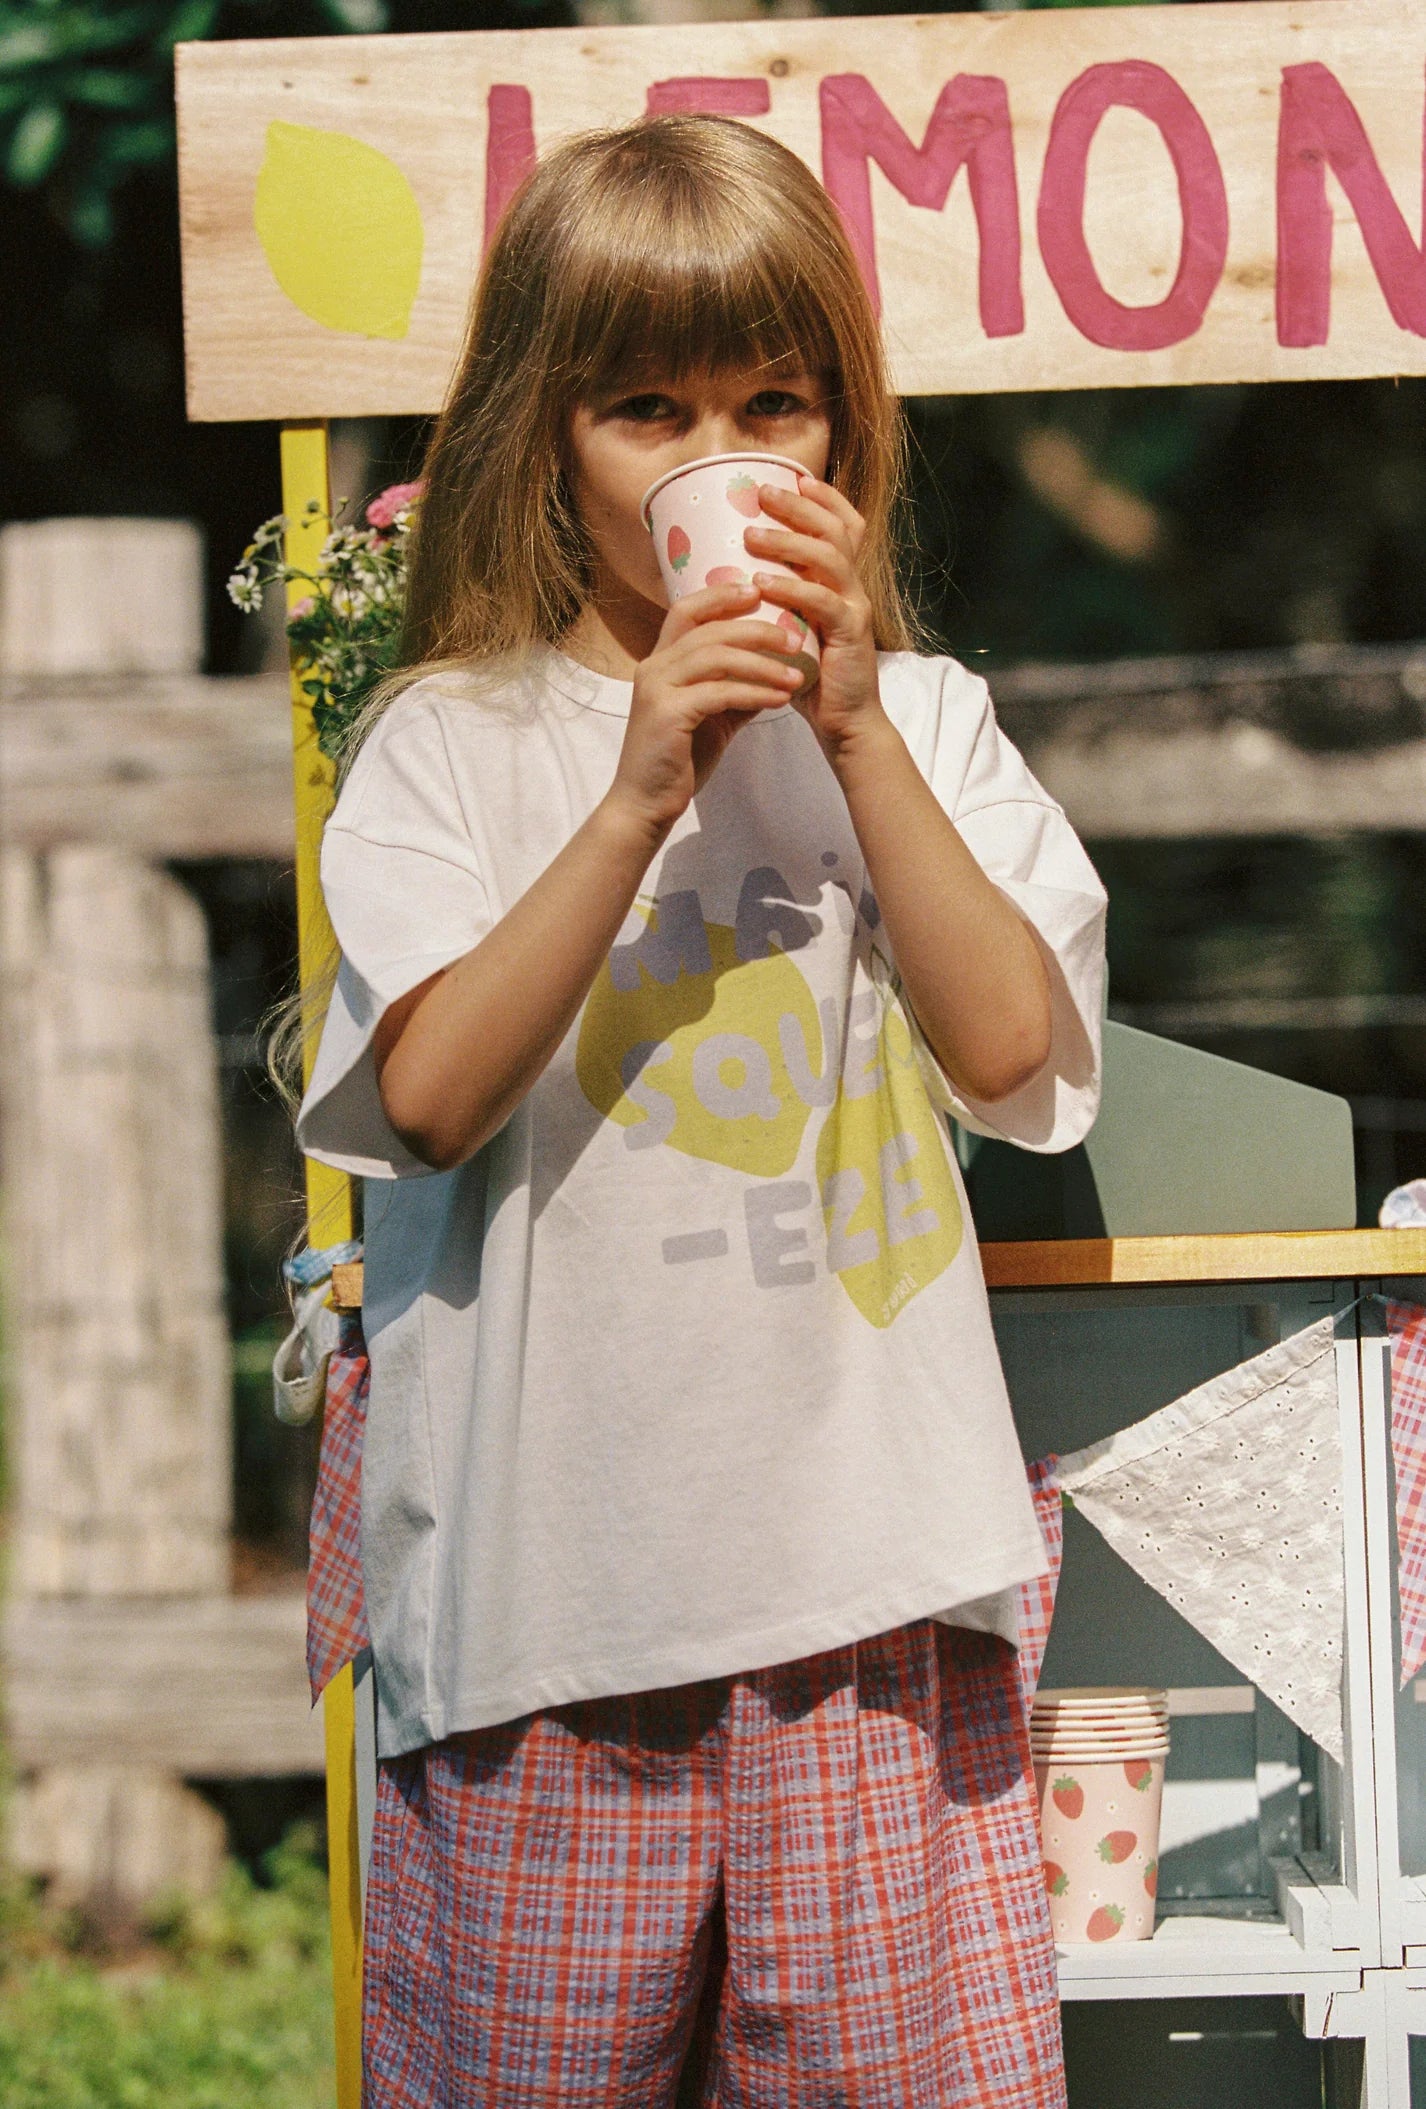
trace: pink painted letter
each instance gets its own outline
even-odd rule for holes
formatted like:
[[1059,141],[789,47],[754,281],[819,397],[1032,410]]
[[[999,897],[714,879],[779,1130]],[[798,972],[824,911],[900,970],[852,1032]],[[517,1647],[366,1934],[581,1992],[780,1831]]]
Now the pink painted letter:
[[[1230,230],[1226,192],[1217,154],[1201,117],[1180,85],[1162,67],[1140,60],[1093,65],[1072,82],[1060,99],[1052,122],[1038,205],[1038,235],[1043,261],[1071,323],[1091,342],[1109,348],[1142,351],[1161,349],[1187,339],[1198,329],[1223,272]],[[1178,182],[1183,231],[1175,281],[1163,301],[1144,306],[1127,306],[1110,296],[1101,283],[1084,235],[1083,218],[1088,154],[1097,128],[1109,107],[1135,108],[1157,126],[1172,158]]]
[[531,93],[523,86],[496,84],[489,89],[484,230],[484,249],[488,251],[493,236],[508,203],[536,162]]
[[673,112],[684,112],[740,118],[765,114],[770,110],[770,92],[768,82],[758,76],[728,78],[702,77],[681,77],[651,84],[647,94],[646,108],[649,115]]
[[824,185],[839,208],[875,310],[881,310],[869,165],[872,159],[909,203],[940,212],[961,167],[966,166],[980,239],[979,318],[988,337],[1004,337],[1023,332],[1018,194],[1006,83],[998,77],[959,75],[942,88],[921,146],[916,147],[867,79],[857,73],[824,78],[820,90]]
[[1333,217],[1326,190],[1326,171],[1330,167],[1350,202],[1389,311],[1400,328],[1426,336],[1426,223],[1421,246],[1413,240],[1369,143],[1358,112],[1333,74],[1322,63],[1310,62],[1283,68],[1278,146],[1277,189],[1278,254],[1276,300],[1278,342],[1288,347],[1326,344],[1330,318]]

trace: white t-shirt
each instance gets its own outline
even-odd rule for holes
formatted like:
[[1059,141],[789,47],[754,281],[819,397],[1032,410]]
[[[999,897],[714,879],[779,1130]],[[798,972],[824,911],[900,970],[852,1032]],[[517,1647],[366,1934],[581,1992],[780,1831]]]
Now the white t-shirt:
[[1008,1591],[1046,1566],[995,1348],[977,1249],[941,1106],[979,1130],[1052,1152],[1082,1138],[1097,1108],[1104,893],[1068,823],[996,727],[985,685],[952,660],[883,655],[883,703],[973,853],[1039,938],[1054,988],[1054,1050],[1036,1079],[998,1105],[960,1104],[908,1018],[845,801],[809,727],[789,708],[749,722],[652,864],[639,900],[566,1041],[502,1130],[465,1166],[435,1175],[405,1150],[382,1113],[369,1044],[386,1005],[475,946],[546,868],[611,784],[632,690],[549,652],[493,695],[462,675],[425,678],[397,700],[361,750],[326,829],[320,872],[343,963],[297,1133],[307,1153],[364,1177],[365,1316],[372,1375],[363,1471],[362,1559],[376,1667],[382,1756],[561,1702],[730,1674],[823,1651],[931,1614],[1014,1634]]

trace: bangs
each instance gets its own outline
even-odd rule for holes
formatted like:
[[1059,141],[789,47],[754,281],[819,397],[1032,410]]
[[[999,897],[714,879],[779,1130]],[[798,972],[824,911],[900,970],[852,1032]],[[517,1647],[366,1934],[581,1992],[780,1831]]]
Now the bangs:
[[653,380],[670,381],[742,367],[759,369],[771,383],[801,370],[821,375],[833,389],[840,381],[839,340],[826,307],[793,256],[749,255],[743,243],[734,254],[718,254],[711,243],[691,262],[670,252],[635,277],[597,270],[586,294],[571,315],[566,369],[573,397],[581,399]]
[[[841,376],[846,306],[863,298],[859,282],[847,285],[849,257],[820,185],[795,162],[803,181],[789,186],[785,151],[748,128],[706,120],[662,119],[609,140],[607,163],[583,196],[566,197],[562,247],[544,289],[552,344],[571,395],[579,399],[655,375],[665,379],[747,365],[766,369],[770,380],[798,369],[817,372],[835,387]],[[699,153],[691,155],[685,131],[695,126]]]

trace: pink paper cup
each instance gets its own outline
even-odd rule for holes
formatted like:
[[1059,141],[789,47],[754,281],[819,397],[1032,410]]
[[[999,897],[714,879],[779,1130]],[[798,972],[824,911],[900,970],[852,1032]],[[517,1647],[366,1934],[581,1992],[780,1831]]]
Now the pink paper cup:
[[[751,453],[731,453],[700,459],[668,473],[652,485],[641,502],[642,515],[650,529],[670,605],[710,584],[751,583],[754,570],[794,577],[793,567],[749,552],[744,537],[750,525],[779,526],[761,510],[757,494],[760,483],[796,491],[802,466],[784,457]],[[804,691],[816,681],[820,662],[820,642],[815,632],[795,613],[763,600],[752,615],[785,629],[797,647],[788,660],[802,671]]]
[[1079,1758],[1035,1754],[1034,1772],[1041,1813],[1041,1833],[1053,1936],[1059,1945],[1150,1939],[1154,1932],[1159,1830],[1165,1767],[1164,1753],[1128,1758]]

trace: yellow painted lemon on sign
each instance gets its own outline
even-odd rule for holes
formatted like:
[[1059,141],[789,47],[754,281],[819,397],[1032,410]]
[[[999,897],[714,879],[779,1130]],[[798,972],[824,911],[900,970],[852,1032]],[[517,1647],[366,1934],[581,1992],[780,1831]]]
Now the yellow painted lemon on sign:
[[398,339],[406,335],[421,275],[424,236],[420,210],[408,179],[389,157],[349,134],[274,121],[268,125],[265,157],[255,190],[255,227],[277,284],[298,309],[329,330],[373,338]]
[[953,1262],[962,1241],[962,1217],[943,1132],[920,1075],[908,1023],[894,1001],[883,1012],[873,1058],[845,1075],[817,1146],[817,1174],[827,1233],[827,1263],[862,1316],[881,1330],[891,1325],[900,1310]]

